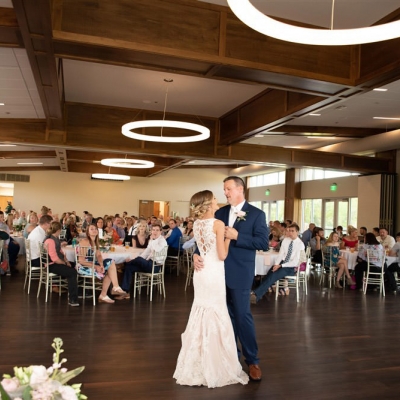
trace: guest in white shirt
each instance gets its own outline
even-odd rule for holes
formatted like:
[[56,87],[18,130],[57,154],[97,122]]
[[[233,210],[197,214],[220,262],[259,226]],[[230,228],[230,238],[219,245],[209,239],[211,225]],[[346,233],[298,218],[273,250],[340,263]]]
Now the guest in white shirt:
[[28,237],[30,241],[31,259],[31,265],[36,267],[40,266],[40,252],[39,243],[43,243],[46,237],[46,232],[49,228],[52,220],[51,216],[46,214],[40,217],[38,226],[32,230]]
[[[147,247],[141,254],[141,255],[125,264],[125,268],[123,280],[121,286],[123,290],[129,293],[131,284],[132,278],[133,273],[138,272],[142,272],[151,273],[153,266],[153,259],[154,253],[160,251],[168,245],[165,239],[161,234],[161,224],[154,223],[152,226],[150,239]],[[155,266],[154,272],[159,272],[160,266]]]
[[304,243],[298,237],[299,228],[297,224],[290,224],[287,238],[286,236],[282,242],[279,254],[276,260],[276,264],[269,270],[265,278],[257,289],[251,292],[251,298],[250,296],[251,303],[256,304],[276,281],[285,277],[295,275],[295,269],[300,263],[300,259],[301,251],[304,251]]
[[380,242],[385,249],[391,250],[392,248],[395,244],[395,240],[392,236],[388,235],[388,231],[384,228],[380,228],[379,231],[379,235],[377,238],[378,242]]
[[393,257],[397,257],[397,262],[394,262],[388,266],[386,272],[386,276],[388,280],[388,286],[389,290],[396,292],[397,292],[397,282],[395,277],[394,275],[395,271],[399,277],[400,275],[400,267],[399,263],[400,251],[400,233],[399,231],[396,235],[396,241],[395,245],[391,248],[389,255],[389,256]]

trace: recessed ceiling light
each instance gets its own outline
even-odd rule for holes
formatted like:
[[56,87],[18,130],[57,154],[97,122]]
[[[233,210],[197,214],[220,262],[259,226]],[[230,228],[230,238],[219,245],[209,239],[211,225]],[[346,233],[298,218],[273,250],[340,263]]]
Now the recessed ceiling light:
[[0,147],[16,147],[16,145],[10,144],[0,144]]
[[257,138],[261,138],[265,136],[264,135],[258,134],[253,137]]
[[334,136],[307,136],[308,139],[333,139],[336,137]]
[[43,165],[43,163],[41,162],[21,162],[17,163],[17,165]]
[[373,119],[386,120],[400,120],[400,118],[384,117],[373,117]]
[[0,106],[4,106],[6,104],[4,103],[0,103]]
[[380,88],[376,88],[374,89],[372,90],[374,91],[378,91],[385,92],[389,89]]
[[310,113],[309,116],[321,116],[321,114],[317,113]]

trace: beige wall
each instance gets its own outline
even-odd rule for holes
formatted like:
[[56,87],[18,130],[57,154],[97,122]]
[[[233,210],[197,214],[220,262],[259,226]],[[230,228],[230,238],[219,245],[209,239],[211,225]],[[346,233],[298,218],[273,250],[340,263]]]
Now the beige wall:
[[[346,177],[309,181],[305,181],[301,183],[301,198],[304,199],[320,198],[325,199],[333,199],[337,198],[358,197],[358,176],[350,176]],[[332,183],[337,183],[337,189],[334,193],[329,189]]]
[[78,215],[82,215],[83,210],[88,210],[96,216],[110,214],[121,213],[126,210],[131,215],[138,214],[139,200],[151,200],[170,201],[170,212],[175,212],[184,217],[189,215],[189,199],[195,192],[207,189],[212,190],[220,203],[226,203],[226,199],[223,193],[223,179],[229,174],[227,169],[182,169],[168,171],[151,178],[138,178],[132,177],[130,181],[125,182],[91,181],[90,174],[78,173],[66,173],[57,171],[37,172],[30,172],[30,183],[15,183],[13,204],[15,208],[28,211],[32,209],[38,211],[44,205],[50,207],[54,213],[61,213],[65,211],[76,211]]
[[371,231],[373,227],[379,226],[380,204],[381,176],[379,175],[373,175],[369,176],[360,176],[358,179],[358,225],[367,227],[368,231]]
[[[285,184],[279,185],[270,185],[259,187],[249,188],[249,197],[248,201],[266,201],[268,202],[280,200],[284,200],[285,196]],[[266,196],[265,192],[268,188],[270,191],[270,195]]]

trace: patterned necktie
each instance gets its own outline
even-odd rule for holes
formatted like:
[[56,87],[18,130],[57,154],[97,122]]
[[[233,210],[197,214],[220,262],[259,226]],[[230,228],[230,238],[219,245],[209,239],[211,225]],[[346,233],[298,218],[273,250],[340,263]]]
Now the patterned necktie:
[[287,254],[284,261],[283,260],[282,264],[289,262],[292,252],[293,248],[293,241],[291,241],[289,245]]

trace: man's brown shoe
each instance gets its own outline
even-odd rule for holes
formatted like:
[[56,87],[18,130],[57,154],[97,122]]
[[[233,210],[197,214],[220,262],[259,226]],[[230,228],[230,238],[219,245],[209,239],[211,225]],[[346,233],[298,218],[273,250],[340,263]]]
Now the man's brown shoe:
[[249,367],[249,376],[252,381],[260,381],[261,379],[262,374],[259,365],[254,364],[250,364]]

